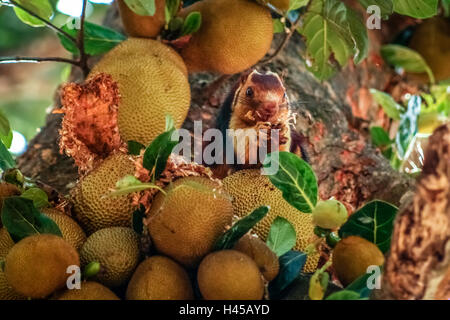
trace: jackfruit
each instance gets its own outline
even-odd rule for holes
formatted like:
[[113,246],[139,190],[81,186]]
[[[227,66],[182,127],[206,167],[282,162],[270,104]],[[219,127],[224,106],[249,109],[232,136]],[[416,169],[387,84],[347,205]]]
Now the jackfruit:
[[275,7],[283,11],[285,11],[289,10],[290,6],[290,0],[270,0],[267,2],[271,4]]
[[59,300],[120,300],[115,293],[114,293],[108,288],[99,283],[91,281],[81,283],[81,289],[68,289],[63,292],[59,293],[55,295],[54,299]]
[[256,263],[248,256],[241,252],[233,250],[222,250],[210,254],[204,258],[199,267],[197,277],[200,291],[204,299],[209,300],[257,300],[262,299],[264,291],[264,285],[262,276]]
[[6,228],[0,228],[0,259],[5,258],[8,253],[13,246],[14,246],[14,242],[11,237]]
[[277,256],[262,240],[257,237],[247,234],[240,239],[236,244],[233,249],[241,252],[247,255],[254,260],[263,276],[267,281],[271,281],[278,275],[279,269],[279,261]]
[[41,209],[42,213],[54,221],[58,226],[62,234],[62,237],[78,251],[82,248],[81,247],[86,240],[86,235],[80,226],[71,218],[67,215],[56,209],[52,208],[45,208]]
[[190,103],[190,88],[187,77],[186,67],[181,57],[171,48],[155,40],[147,39],[129,38],[107,53],[93,68],[88,77],[87,81],[102,73],[110,75],[118,85],[120,97],[118,109],[118,125],[119,133],[123,141],[133,140],[147,145],[165,130],[165,121],[166,115],[172,116],[176,128],[180,127],[186,118]]
[[334,199],[330,199],[325,201],[319,201],[314,209],[312,214],[313,218],[313,223],[318,226],[325,229],[337,229],[346,222],[348,217],[348,213],[346,208],[343,204],[338,201]]
[[182,10],[179,14],[184,17],[194,11],[200,11],[202,18],[202,23],[200,29],[194,33],[186,46],[181,49],[181,54],[190,72],[210,71],[225,74],[233,74],[241,72],[251,67],[264,57],[270,48],[273,37],[273,23],[269,9],[249,0],[204,0],[195,3]]
[[178,264],[169,258],[162,256],[152,256],[141,263],[136,270],[129,283],[126,293],[126,300],[190,300],[194,298],[192,286],[187,272]]
[[376,266],[380,266],[384,264],[384,257],[382,253],[376,245],[363,238],[356,236],[350,236],[338,242],[333,251],[333,259],[332,266],[336,273],[338,278],[344,286],[346,286],[367,272],[367,268],[372,265]]
[[116,183],[125,176],[130,174],[134,174],[134,164],[129,155],[117,153],[108,157],[95,168],[80,180],[76,186],[71,190],[71,194],[74,205],[73,209],[75,217],[85,231],[89,234],[103,228],[114,227],[119,226],[130,227],[132,214],[134,210],[131,197],[126,195],[118,196],[109,196],[111,189],[115,188]]
[[100,271],[93,279],[109,287],[117,287],[125,283],[129,280],[135,269],[140,259],[139,244],[139,236],[132,228],[114,227],[99,230],[88,237],[80,252],[81,263],[83,267],[94,261],[100,263]]
[[[256,234],[264,241],[266,240],[272,223],[277,216],[287,219],[295,228],[297,235],[297,240],[294,249],[300,251],[304,252],[307,246],[315,240],[314,229],[314,225],[312,222],[312,215],[300,212],[283,199],[281,191],[276,188],[270,181],[268,177],[260,174],[260,170],[256,169],[248,169],[239,171],[227,177],[223,181],[224,189],[233,197],[233,203],[234,213],[240,217],[244,217],[257,208],[264,205],[271,207],[266,217],[261,220],[253,229]],[[319,254],[310,254],[308,258],[303,270],[305,272],[312,272],[316,270],[319,259]]]
[[185,177],[177,180],[165,189],[166,195],[160,192],[154,198],[148,217],[148,230],[154,245],[158,251],[170,257],[188,267],[193,267],[208,253],[212,250],[216,241],[225,231],[232,221],[232,206],[229,196],[224,192],[219,184],[207,178],[199,177]]
[[118,3],[120,15],[122,19],[123,26],[127,34],[132,37],[137,37],[152,38],[158,35],[165,24],[165,0],[155,0],[155,14],[152,16],[143,16],[136,13],[131,10],[127,5],[124,0],[119,0]]
[[14,291],[7,281],[6,278],[5,273],[0,269],[0,301],[3,300],[25,300],[26,298],[25,296],[21,295]]
[[6,279],[14,291],[27,297],[38,299],[47,297],[56,290],[61,288],[66,285],[66,281],[70,274],[66,273],[68,266],[79,266],[79,257],[77,251],[67,242],[61,237],[49,234],[39,234],[26,237],[20,241],[11,249],[6,257],[5,270]]
[[1,183],[0,184],[0,227],[2,227],[1,215],[3,204],[4,199],[11,196],[20,195],[21,193],[19,189],[14,185],[9,183],[3,182]]

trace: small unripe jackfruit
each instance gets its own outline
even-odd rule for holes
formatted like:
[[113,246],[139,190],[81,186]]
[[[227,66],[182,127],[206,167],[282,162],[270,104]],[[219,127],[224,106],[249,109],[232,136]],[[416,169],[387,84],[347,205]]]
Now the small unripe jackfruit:
[[186,177],[177,180],[165,189],[166,195],[158,193],[154,199],[149,213],[148,224],[149,232],[156,249],[186,266],[191,267],[195,266],[205,255],[211,251],[217,240],[231,223],[233,213],[230,199],[218,183],[202,177]]
[[202,16],[202,23],[200,29],[194,33],[187,46],[181,50],[181,54],[190,72],[211,71],[226,74],[233,74],[241,72],[256,64],[266,54],[270,48],[273,36],[273,23],[269,9],[249,0],[202,0],[182,10],[181,15],[185,16],[194,11],[199,11]]
[[384,257],[382,253],[376,245],[363,238],[356,236],[350,236],[338,242],[333,251],[333,267],[339,279],[345,287],[346,286],[367,272],[367,268],[372,265],[377,266],[381,266],[384,262]]
[[136,13],[131,10],[125,2],[124,0],[119,0],[118,3],[123,25],[126,32],[129,36],[136,37],[152,38],[158,35],[165,24],[165,0],[155,0],[155,14],[152,16],[143,16]]
[[153,256],[148,258],[139,265],[132,277],[128,285],[126,296],[126,300],[190,300],[194,298],[193,291],[187,272],[178,264],[169,258],[161,256]]
[[68,289],[56,295],[54,299],[59,300],[120,300],[115,293],[114,293],[108,288],[99,283],[91,281],[81,283],[81,289]]
[[122,178],[127,175],[134,174],[134,164],[129,155],[120,153],[116,153],[107,158],[79,181],[75,188],[71,191],[74,208],[73,208],[75,217],[80,223],[85,231],[92,233],[103,228],[120,226],[127,227],[131,226],[131,218],[134,210],[131,199],[128,195],[114,196],[109,196],[111,189],[115,188],[116,183]]
[[345,223],[348,217],[348,212],[344,205],[338,201],[333,199],[330,199],[325,201],[319,201],[314,209],[312,214],[313,218],[313,223],[318,226],[325,229],[336,229]]
[[[229,176],[223,180],[224,188],[233,197],[233,203],[234,213],[242,218],[261,206],[271,206],[267,216],[260,221],[253,229],[256,234],[263,240],[266,240],[271,226],[276,217],[280,216],[288,220],[295,228],[297,235],[297,241],[294,249],[304,252],[307,246],[315,240],[314,227],[311,214],[302,213],[290,205],[283,197],[281,192],[272,184],[267,176],[262,175],[258,169],[251,170],[241,170]],[[316,270],[319,258],[319,254],[309,255],[303,271],[306,272],[312,272]]]
[[123,141],[133,140],[147,145],[165,130],[165,119],[167,114],[173,118],[175,127],[179,128],[185,120],[190,104],[190,88],[186,74],[186,67],[181,57],[171,48],[159,41],[148,39],[129,38],[107,53],[93,68],[89,75],[88,80],[101,73],[110,75],[115,82],[117,82],[120,98],[117,117],[119,133]]
[[9,252],[6,258],[5,273],[7,281],[16,292],[28,297],[37,299],[46,297],[56,290],[61,288],[66,284],[66,280],[70,275],[67,271],[68,266],[79,266],[79,257],[77,251],[67,242],[62,238],[58,236],[47,234],[37,234],[39,235],[28,236],[17,243]]
[[91,262],[98,262],[100,265],[100,272],[93,278],[101,283],[109,287],[118,287],[128,281],[135,269],[139,261],[140,256],[139,247],[139,236],[132,228],[115,227],[102,229],[94,233],[87,239],[80,252],[81,261],[83,266],[87,265]]
[[222,250],[210,254],[204,258],[199,267],[197,276],[199,288],[203,297],[208,300],[257,300],[262,299],[264,291],[264,285],[262,276],[255,262],[247,255],[235,250]]

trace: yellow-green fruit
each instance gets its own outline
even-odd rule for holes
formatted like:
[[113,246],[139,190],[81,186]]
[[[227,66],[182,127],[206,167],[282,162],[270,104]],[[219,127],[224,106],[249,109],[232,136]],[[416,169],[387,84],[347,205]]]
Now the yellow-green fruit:
[[269,9],[249,0],[202,0],[182,10],[181,15],[185,16],[194,11],[199,11],[202,16],[202,23],[200,28],[192,37],[188,44],[181,50],[181,54],[190,72],[211,71],[226,74],[233,74],[241,72],[256,64],[266,54],[270,48],[273,36],[273,23]]
[[263,275],[267,281],[271,281],[278,275],[279,269],[279,261],[277,256],[262,240],[257,237],[247,234],[240,239],[236,244],[233,249],[241,252],[247,255],[254,260],[258,267],[260,271]]
[[256,263],[247,255],[235,250],[222,250],[210,254],[204,258],[199,267],[197,276],[199,288],[203,297],[207,300],[257,300],[262,299],[264,291],[264,285],[262,276]]
[[14,185],[9,183],[3,182],[1,183],[0,184],[0,227],[2,227],[1,215],[3,203],[4,199],[11,196],[20,195],[21,193],[19,189]]
[[137,14],[130,9],[124,0],[119,0],[118,3],[120,14],[124,28],[126,32],[129,36],[136,37],[141,37],[152,38],[158,35],[165,24],[165,0],[155,0],[155,11],[154,15],[150,16],[144,16]]
[[99,283],[91,281],[81,283],[81,289],[68,289],[61,293],[56,295],[55,299],[58,300],[120,300],[110,289],[106,287]]
[[40,234],[26,237],[17,243],[9,252],[6,258],[5,271],[6,278],[11,287],[17,292],[27,297],[39,299],[40,298],[45,298],[56,290],[61,288],[66,285],[66,281],[70,274],[66,273],[69,266],[79,266],[79,257],[77,251],[67,242],[62,238],[58,236],[47,234]]
[[275,7],[283,11],[287,11],[290,7],[290,0],[270,0],[267,2],[271,4]]
[[126,296],[126,300],[190,300],[194,298],[192,286],[187,273],[181,266],[169,258],[162,256],[153,256],[148,258],[139,265],[132,277],[127,287]]
[[97,281],[109,287],[117,287],[127,282],[133,273],[139,261],[140,256],[139,247],[139,235],[130,228],[117,227],[102,229],[90,235],[80,251],[80,255],[82,266],[86,266],[91,262],[96,262],[100,263],[100,272],[93,278]]
[[93,68],[87,79],[89,79],[100,73],[105,73],[111,75],[114,81],[118,83],[120,98],[118,109],[118,123],[119,133],[123,141],[133,140],[147,145],[165,130],[165,119],[167,114],[173,117],[175,127],[179,128],[185,120],[190,104],[190,89],[186,73],[186,67],[181,57],[171,48],[159,41],[148,39],[129,38],[107,53]]
[[319,201],[314,209],[312,214],[313,218],[313,223],[318,226],[325,229],[337,229],[347,221],[348,215],[347,210],[343,204],[338,201],[333,199],[330,199],[325,201]]
[[339,279],[345,287],[346,286],[367,272],[367,268],[372,265],[379,266],[384,264],[384,257],[382,253],[376,245],[358,236],[350,236],[338,242],[333,251],[333,267]]
[[61,232],[64,239],[70,244],[78,251],[86,240],[86,235],[80,226],[71,218],[67,215],[56,209],[52,208],[44,208],[40,211],[54,221],[58,226]]
[[153,243],[158,251],[189,267],[193,267],[207,254],[211,251],[217,240],[231,223],[233,214],[232,204],[228,195],[223,190],[219,184],[207,178],[199,177],[186,177],[177,180],[165,189],[166,195],[159,192],[153,201],[149,214],[148,227]]
[[14,246],[14,242],[11,237],[6,228],[0,228],[0,261],[3,257],[4,259],[8,253],[13,246]]
[[[267,176],[261,175],[259,169],[251,169],[249,170],[241,170],[229,176],[223,180],[223,184],[226,191],[232,196],[234,212],[238,216],[243,217],[247,215],[257,208],[264,205],[271,206],[267,216],[253,228],[254,232],[264,241],[266,241],[272,223],[277,216],[287,219],[294,227],[297,233],[297,241],[294,250],[305,251],[306,247],[313,242],[316,238],[314,234],[314,227],[311,214],[305,214],[300,212],[283,199],[281,191],[274,187]],[[319,254],[308,255],[307,261],[303,270],[306,272],[312,272],[316,270],[319,259]]]
[[446,122],[450,120],[438,111],[432,111],[430,112],[423,112],[419,115],[418,124],[418,129],[420,133],[425,134],[432,134],[436,128],[437,128]]
[[74,216],[88,234],[103,228],[120,226],[127,227],[131,227],[131,219],[134,208],[132,205],[132,200],[129,195],[113,196],[108,196],[115,187],[117,182],[125,176],[134,174],[135,169],[134,164],[129,155],[119,153],[110,156],[100,163],[99,166],[82,178],[82,179],[71,192],[74,205]]

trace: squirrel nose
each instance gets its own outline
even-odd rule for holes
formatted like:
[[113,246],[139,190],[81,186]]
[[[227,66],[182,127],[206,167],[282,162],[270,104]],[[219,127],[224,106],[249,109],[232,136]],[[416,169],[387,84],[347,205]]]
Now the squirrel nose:
[[270,117],[275,115],[277,112],[277,104],[274,102],[265,102],[267,103],[263,103],[262,108],[263,113],[268,116]]

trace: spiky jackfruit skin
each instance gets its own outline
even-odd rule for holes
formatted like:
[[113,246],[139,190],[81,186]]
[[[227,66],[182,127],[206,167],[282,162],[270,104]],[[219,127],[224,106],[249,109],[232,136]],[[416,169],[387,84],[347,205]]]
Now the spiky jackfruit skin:
[[240,239],[236,244],[233,249],[243,253],[247,255],[254,260],[258,267],[260,271],[263,275],[267,281],[271,281],[278,275],[279,269],[279,261],[277,256],[260,238],[247,234]]
[[2,258],[4,259],[10,250],[14,245],[14,242],[11,237],[6,228],[0,228],[0,261]]
[[71,218],[67,215],[56,209],[52,208],[45,208],[41,209],[42,213],[54,221],[58,226],[62,234],[63,238],[70,244],[78,251],[79,251],[87,238],[85,233],[79,225]]
[[350,236],[338,242],[333,251],[333,267],[339,279],[345,287],[346,286],[367,272],[367,268],[372,265],[379,266],[384,265],[384,256],[376,245],[363,238],[356,236]]
[[266,54],[270,48],[273,37],[273,25],[270,10],[250,0],[202,0],[182,10],[180,15],[186,17],[190,12],[199,11],[202,16],[202,23],[200,28],[192,37],[186,47],[181,50],[181,54],[187,65],[189,72],[210,71],[225,74],[233,74],[241,72],[256,64]]
[[153,243],[158,251],[170,257],[188,267],[194,267],[208,253],[212,250],[215,243],[231,223],[233,212],[230,198],[217,182],[201,177],[188,177],[179,179],[164,189],[167,194],[158,193],[154,199],[148,217],[148,229]]
[[80,255],[82,266],[85,266],[91,262],[96,262],[100,263],[100,272],[93,278],[97,281],[109,287],[117,287],[127,282],[133,273],[140,259],[139,244],[139,236],[132,228],[115,227],[102,229],[90,235],[80,251]]
[[126,293],[126,300],[190,300],[194,298],[192,286],[188,274],[179,264],[168,258],[163,256],[152,256],[141,263],[136,270],[129,283]]
[[270,0],[267,2],[271,4],[275,7],[283,11],[287,11],[289,9],[290,5],[290,0]]
[[129,36],[136,37],[152,38],[158,35],[165,24],[165,0],[155,0],[155,14],[152,16],[142,16],[137,14],[130,9],[127,5],[124,0],[119,0],[118,2],[119,10],[123,25],[126,32]]
[[115,293],[108,288],[99,283],[93,281],[81,282],[81,289],[74,289],[70,290],[68,289],[62,292],[55,295],[54,299],[57,300],[120,300]]
[[210,254],[204,258],[199,267],[197,276],[199,288],[203,297],[207,300],[257,300],[262,299],[264,291],[264,285],[262,276],[255,262],[248,256],[241,252],[233,250],[221,250]]
[[[267,176],[261,175],[260,170],[254,169],[238,171],[223,180],[223,184],[226,191],[232,196],[234,212],[238,216],[243,217],[249,214],[258,207],[265,205],[270,207],[268,214],[252,229],[262,240],[266,240],[271,226],[275,218],[278,216],[285,218],[294,226],[297,234],[297,240],[294,249],[304,252],[307,246],[315,240],[314,227],[311,214],[305,214],[300,212],[283,199],[281,191],[272,184]],[[319,254],[309,255],[303,270],[305,272],[312,272],[316,270],[319,259]]]
[[108,196],[119,180],[125,176],[134,174],[134,164],[130,156],[122,153],[115,153],[107,158],[79,181],[75,188],[71,189],[71,197],[74,205],[73,209],[75,218],[81,225],[88,234],[92,233],[103,228],[122,226],[127,227],[131,227],[131,219],[134,209],[132,205],[132,199],[128,195],[116,196]]
[[67,242],[61,237],[49,234],[39,234],[26,237],[20,241],[11,249],[6,257],[5,269],[5,273],[7,281],[14,291],[27,297],[38,299],[44,298],[48,296],[56,290],[65,286],[68,277],[67,268],[74,265],[79,267],[79,257],[77,251]]
[[171,48],[155,40],[147,39],[129,38],[107,53],[93,68],[89,75],[88,80],[101,73],[110,74],[119,87],[120,100],[118,108],[118,123],[119,133],[123,141],[133,140],[147,145],[165,130],[165,119],[167,114],[173,117],[175,127],[179,128],[185,120],[190,104],[190,88],[187,77],[186,67],[181,57]]
[[[13,290],[11,286],[7,282],[5,274],[0,265],[0,300],[22,300],[26,298]],[[3,263],[10,249],[14,246],[14,242],[11,238],[6,228],[0,228],[0,263]]]

